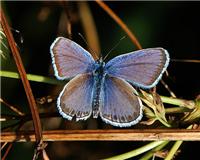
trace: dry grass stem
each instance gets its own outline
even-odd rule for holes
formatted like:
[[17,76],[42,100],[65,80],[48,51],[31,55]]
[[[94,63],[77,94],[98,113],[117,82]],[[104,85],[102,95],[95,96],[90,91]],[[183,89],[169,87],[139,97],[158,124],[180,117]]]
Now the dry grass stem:
[[[165,140],[169,140],[173,141],[177,140],[190,141],[200,141],[200,129],[146,129],[128,129],[126,130],[114,129],[112,130],[59,130],[47,131],[43,131],[43,140],[46,141],[144,141]],[[1,136],[1,142],[18,142],[35,141],[34,131],[20,131],[18,132],[3,132]]]
[[112,18],[116,21],[116,22],[126,33],[133,43],[134,44],[135,44],[138,49],[142,49],[142,48],[139,42],[136,37],[133,33],[123,21],[109,8],[103,1],[99,0],[95,0],[98,5],[103,9],[104,9],[104,11],[108,13],[111,17]]

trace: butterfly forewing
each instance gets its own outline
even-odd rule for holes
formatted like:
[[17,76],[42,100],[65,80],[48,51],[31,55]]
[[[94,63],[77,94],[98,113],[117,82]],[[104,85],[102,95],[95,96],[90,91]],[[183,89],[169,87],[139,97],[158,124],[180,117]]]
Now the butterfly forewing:
[[142,104],[140,99],[138,98],[136,90],[127,82],[122,79],[108,76],[106,76],[102,90],[101,97],[102,100],[100,106],[100,115],[103,120],[108,123],[115,126],[122,127],[127,127],[136,124],[142,117]]
[[92,110],[92,92],[94,83],[93,76],[92,78],[91,74],[81,74],[79,75],[78,75],[67,83],[63,90],[60,94],[57,102],[57,106],[60,113],[63,117],[69,119],[67,120],[71,120],[75,115],[77,121],[80,120],[85,120],[90,117]]
[[77,75],[77,74],[86,73],[92,72],[93,68],[93,66],[95,62],[92,56],[84,49],[81,46],[74,42],[66,38],[62,37],[58,37],[53,43],[50,48],[50,50],[52,58],[55,75],[58,79],[64,79],[73,77]]
[[168,65],[169,61],[169,56],[166,50],[165,50],[161,48],[148,48],[150,49],[145,49],[121,55],[116,57],[109,61],[106,65],[106,71],[109,75],[122,78],[132,83],[133,85],[144,88],[151,88],[155,86],[157,84],[163,73],[166,69]]

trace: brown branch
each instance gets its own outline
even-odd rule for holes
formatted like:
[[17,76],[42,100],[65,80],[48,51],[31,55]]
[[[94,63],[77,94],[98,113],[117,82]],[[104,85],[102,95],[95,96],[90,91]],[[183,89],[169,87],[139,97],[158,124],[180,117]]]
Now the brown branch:
[[35,130],[36,141],[37,143],[41,143],[42,141],[42,130],[39,116],[35,100],[28,80],[26,74],[21,58],[18,50],[16,46],[15,41],[11,32],[5,16],[3,12],[3,9],[1,9],[1,24],[5,33],[6,36],[8,40],[9,45],[11,50],[16,64],[22,81],[27,97],[31,111],[32,116],[33,120],[33,122]]
[[[140,129],[142,130],[136,129],[128,129],[124,130],[115,129],[111,130],[61,130],[47,131],[43,131],[43,140],[46,141],[143,141],[164,140],[168,140],[173,141],[177,140],[192,141],[200,141],[200,129],[190,129],[192,130],[186,129]],[[18,132],[2,132],[1,137],[1,142],[20,142],[35,141],[34,132],[32,131],[22,131]]]
[[111,18],[113,18],[116,22],[126,33],[129,37],[133,43],[134,44],[135,44],[138,49],[142,49],[142,48],[139,42],[136,37],[122,20],[108,7],[105,3],[100,0],[95,0],[102,9],[109,14]]

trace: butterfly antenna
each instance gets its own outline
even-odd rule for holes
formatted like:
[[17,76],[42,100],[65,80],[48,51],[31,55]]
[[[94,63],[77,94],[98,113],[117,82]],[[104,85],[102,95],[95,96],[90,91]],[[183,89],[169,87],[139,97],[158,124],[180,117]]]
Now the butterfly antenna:
[[112,48],[106,55],[103,59],[104,61],[112,51],[120,44],[122,40],[126,38],[126,36],[124,36],[118,41],[119,42],[112,47]]
[[93,52],[95,51],[90,47],[88,43],[84,37],[81,33],[78,33],[78,34],[83,40],[88,47],[92,52],[96,59],[98,59],[99,58],[96,53],[97,52]]

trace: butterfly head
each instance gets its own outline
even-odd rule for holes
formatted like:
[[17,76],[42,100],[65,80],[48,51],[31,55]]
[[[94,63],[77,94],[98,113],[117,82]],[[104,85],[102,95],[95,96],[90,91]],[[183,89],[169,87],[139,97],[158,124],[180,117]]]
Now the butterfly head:
[[95,62],[95,67],[93,73],[93,75],[97,75],[102,74],[104,73],[105,61],[104,63],[102,58],[101,58]]

